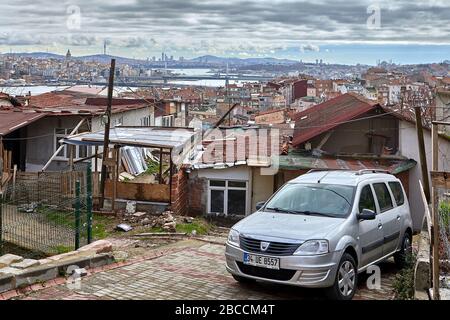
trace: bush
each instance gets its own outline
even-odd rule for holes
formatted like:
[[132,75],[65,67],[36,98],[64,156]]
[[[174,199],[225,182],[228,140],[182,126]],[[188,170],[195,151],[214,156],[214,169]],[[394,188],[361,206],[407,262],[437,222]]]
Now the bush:
[[449,227],[450,217],[450,202],[441,202],[439,209],[439,214],[444,226],[447,228]]
[[414,299],[414,276],[415,266],[417,258],[416,258],[415,254],[411,254],[406,257],[406,267],[399,271],[394,280],[393,285],[396,299],[403,300],[409,300]]

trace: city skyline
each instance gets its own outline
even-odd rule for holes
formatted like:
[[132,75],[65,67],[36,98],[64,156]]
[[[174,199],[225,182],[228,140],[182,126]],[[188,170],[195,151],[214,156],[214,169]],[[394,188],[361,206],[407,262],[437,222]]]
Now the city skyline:
[[64,54],[69,48],[75,56],[103,53],[103,43],[108,44],[108,54],[141,59],[157,56],[163,51],[175,56],[190,58],[206,55],[226,57],[270,57],[309,61],[321,59],[328,63],[352,63],[375,64],[377,60],[385,60],[403,64],[439,62],[450,56],[450,29],[447,18],[450,14],[450,4],[438,0],[409,2],[405,1],[318,1],[313,3],[305,1],[246,1],[234,0],[224,3],[213,1],[202,2],[170,0],[158,1],[121,0],[88,2],[83,0],[52,3],[44,0],[38,1],[21,0],[11,4],[0,4],[0,11],[7,13],[0,23],[0,52],[25,52],[46,51]]

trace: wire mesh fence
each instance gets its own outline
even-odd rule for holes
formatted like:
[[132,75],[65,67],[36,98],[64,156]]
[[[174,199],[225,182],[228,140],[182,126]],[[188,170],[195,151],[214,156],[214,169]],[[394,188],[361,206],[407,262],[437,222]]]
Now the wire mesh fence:
[[450,289],[450,190],[441,188],[436,191],[437,192],[439,219],[440,242],[439,251],[440,268],[441,280],[441,287],[445,288]]
[[18,252],[27,256],[46,256],[71,251],[90,242],[91,238],[92,213],[91,174],[90,165],[83,163],[59,172],[19,173],[16,180],[8,185],[1,198],[0,213],[0,254]]

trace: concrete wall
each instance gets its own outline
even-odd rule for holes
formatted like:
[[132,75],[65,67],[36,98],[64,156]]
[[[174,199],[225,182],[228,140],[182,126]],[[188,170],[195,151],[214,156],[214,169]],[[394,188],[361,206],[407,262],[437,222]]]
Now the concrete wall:
[[256,211],[256,203],[268,200],[272,196],[274,187],[274,176],[266,175],[261,175],[261,168],[253,168],[252,173],[253,177],[252,182],[251,213],[252,212]]
[[[152,116],[152,119],[154,119],[153,114],[153,107],[148,107],[140,109],[127,111],[125,112],[112,114],[111,123],[112,126],[119,121],[121,121],[123,126],[141,126],[141,119],[148,116]],[[101,117],[96,117],[92,119],[92,131],[104,130],[104,125]]]
[[[400,121],[399,136],[400,136],[399,143],[401,154],[406,157],[416,160],[418,164],[416,167],[410,170],[409,183],[409,199],[414,225],[414,229],[418,232],[421,228],[424,211],[423,201],[420,193],[419,180],[422,180],[419,154],[415,124],[405,121]],[[450,171],[450,142],[443,138],[439,138],[439,170],[446,171]],[[427,158],[428,170],[430,172],[432,163],[431,144],[431,131],[427,130],[424,130],[424,138]]]
[[212,179],[223,180],[239,180],[248,182],[247,199],[247,214],[252,213],[252,169],[246,166],[239,166],[225,169],[204,169],[192,171],[189,175],[189,179],[188,183],[189,189],[189,212],[194,215],[204,215],[208,213],[208,180]]
[[[28,139],[26,143],[26,171],[33,172],[40,171],[45,164],[54,153],[55,137],[54,138],[55,128],[73,128],[81,121],[82,117],[80,116],[62,116],[58,117],[54,116],[48,116],[37,121],[31,124],[27,127],[27,135]],[[54,160],[48,168],[49,171],[55,171],[62,170],[67,167],[67,161],[62,161]],[[84,129],[87,129],[86,124]]]

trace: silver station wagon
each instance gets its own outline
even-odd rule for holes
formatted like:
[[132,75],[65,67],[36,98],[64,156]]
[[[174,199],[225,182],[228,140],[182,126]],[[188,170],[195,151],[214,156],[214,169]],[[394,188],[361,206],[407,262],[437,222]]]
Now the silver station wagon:
[[256,212],[237,223],[230,231],[226,247],[226,268],[238,282],[246,282],[259,280],[311,288],[325,288],[327,294],[331,299],[348,300],[353,298],[357,285],[357,275],[369,267],[392,256],[400,267],[404,266],[406,256],[411,248],[412,222],[408,200],[400,180],[394,176],[378,170],[362,170],[357,172],[353,171],[316,171],[301,176],[287,183],[265,203],[259,203]]

